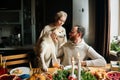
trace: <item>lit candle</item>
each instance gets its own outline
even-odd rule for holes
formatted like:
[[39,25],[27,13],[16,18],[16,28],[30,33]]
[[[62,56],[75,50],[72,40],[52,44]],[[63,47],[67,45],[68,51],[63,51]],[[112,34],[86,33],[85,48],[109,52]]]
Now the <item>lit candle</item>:
[[74,57],[71,58],[72,68],[72,73],[69,75],[68,80],[71,80],[71,78],[75,80],[76,80],[77,77],[76,76],[74,73],[74,63],[75,65]]
[[80,54],[78,52],[78,80],[81,80],[81,65],[80,58]]
[[72,63],[72,78],[74,75],[74,57],[73,56],[71,61]]

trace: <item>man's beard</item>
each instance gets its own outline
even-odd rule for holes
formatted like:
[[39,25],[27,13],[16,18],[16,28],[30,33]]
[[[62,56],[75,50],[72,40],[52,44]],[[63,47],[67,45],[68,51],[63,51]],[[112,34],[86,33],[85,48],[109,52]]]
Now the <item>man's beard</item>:
[[73,42],[75,41],[75,38],[73,37],[68,38]]

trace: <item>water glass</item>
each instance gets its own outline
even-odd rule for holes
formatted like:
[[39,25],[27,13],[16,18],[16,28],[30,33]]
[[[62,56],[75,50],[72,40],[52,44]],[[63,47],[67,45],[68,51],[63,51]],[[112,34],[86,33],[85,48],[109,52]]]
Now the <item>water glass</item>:
[[2,58],[2,61],[0,63],[0,75],[5,74],[9,73],[8,72],[6,65],[6,59],[4,58]]
[[60,59],[54,60],[56,59],[52,59],[52,64],[54,68],[59,68],[60,66]]

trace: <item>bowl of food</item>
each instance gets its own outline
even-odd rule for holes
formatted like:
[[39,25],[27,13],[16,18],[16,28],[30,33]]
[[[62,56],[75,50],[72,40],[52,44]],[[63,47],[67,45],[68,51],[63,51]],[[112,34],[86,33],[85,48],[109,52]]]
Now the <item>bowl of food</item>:
[[120,80],[120,72],[116,71],[110,71],[109,73],[108,71],[106,75],[109,80]]
[[26,67],[16,67],[18,68],[13,68],[15,69],[10,70],[10,74],[20,76],[24,74],[30,74],[30,68]]

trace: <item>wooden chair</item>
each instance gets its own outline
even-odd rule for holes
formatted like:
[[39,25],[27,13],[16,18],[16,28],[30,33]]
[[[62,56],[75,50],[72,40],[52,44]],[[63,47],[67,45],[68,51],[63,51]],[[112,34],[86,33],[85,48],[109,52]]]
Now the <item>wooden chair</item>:
[[9,68],[13,67],[11,68],[15,67],[26,66],[31,66],[31,64],[30,57],[28,53],[23,53],[21,54],[16,54],[8,55],[1,57],[4,59],[6,59],[6,64],[8,68]]

